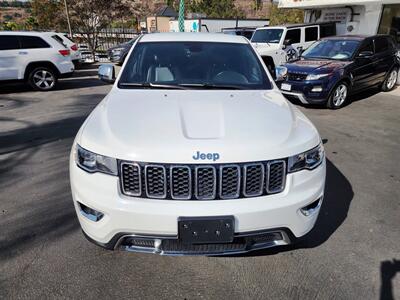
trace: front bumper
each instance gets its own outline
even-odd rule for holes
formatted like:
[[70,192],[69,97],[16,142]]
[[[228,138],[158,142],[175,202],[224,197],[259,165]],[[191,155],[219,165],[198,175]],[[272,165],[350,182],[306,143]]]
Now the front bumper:
[[[174,255],[195,254],[210,254],[214,255],[231,253],[241,253],[257,249],[289,244],[296,238],[303,236],[312,229],[317,219],[324,192],[326,168],[325,162],[312,171],[306,170],[286,175],[286,189],[281,193],[259,197],[229,200],[196,201],[157,200],[124,196],[121,192],[118,177],[98,173],[90,174],[77,167],[71,158],[70,165],[70,177],[73,200],[79,221],[84,232],[89,239],[102,246],[111,249],[121,249],[130,251],[149,252]],[[211,247],[205,252],[183,248],[176,242],[178,238],[178,217],[189,217],[223,216],[232,215],[235,220],[235,237],[241,241],[241,246],[234,247],[230,245],[218,248],[216,252]],[[255,243],[245,237],[256,233],[280,233],[283,238],[274,238],[261,243]],[[102,218],[96,222],[84,215],[81,209],[81,204],[94,209],[104,214]],[[319,199],[319,204],[312,214],[306,216],[299,210]],[[132,237],[146,240],[143,247],[139,250],[135,245],[127,244],[125,240]],[[163,247],[164,240],[168,241],[170,248]],[[153,243],[153,247],[148,247],[149,243]]]
[[84,236],[91,242],[99,246],[109,250],[121,250],[130,252],[149,253],[172,256],[195,255],[229,255],[246,253],[252,251],[280,246],[288,245],[297,240],[294,236],[291,231],[286,228],[277,228],[265,231],[260,231],[236,234],[232,243],[205,244],[191,245],[181,243],[177,237],[159,236],[143,236],[126,233],[121,233],[116,235],[107,243],[101,243],[93,239],[83,231]]
[[[290,99],[295,99],[299,101],[303,104],[324,104],[328,100],[332,86],[331,82],[327,80],[314,80],[312,81],[285,81],[277,83],[283,95]],[[283,90],[281,87],[283,82],[291,86],[291,91]],[[321,91],[313,91],[314,88],[321,88]]]

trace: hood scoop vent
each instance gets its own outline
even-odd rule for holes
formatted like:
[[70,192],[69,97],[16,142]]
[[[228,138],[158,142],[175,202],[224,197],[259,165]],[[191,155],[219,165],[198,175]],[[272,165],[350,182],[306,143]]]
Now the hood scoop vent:
[[203,102],[199,101],[197,102],[191,101],[190,104],[181,103],[179,111],[183,134],[187,139],[219,139],[224,137],[225,133],[225,126],[223,108],[222,109],[223,104],[219,102]]

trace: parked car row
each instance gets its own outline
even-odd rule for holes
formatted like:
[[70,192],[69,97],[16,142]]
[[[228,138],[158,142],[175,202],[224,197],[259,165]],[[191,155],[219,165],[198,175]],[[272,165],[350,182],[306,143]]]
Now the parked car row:
[[349,95],[354,94],[369,88],[378,87],[383,91],[389,91],[394,88],[397,80],[400,63],[393,37],[386,35],[364,36],[351,36],[347,35],[324,38],[312,45],[297,59],[277,67],[277,83],[283,93],[287,98],[297,100],[304,104],[320,104],[332,109],[341,108],[348,103]]
[[386,35],[364,36],[336,36],[336,24],[332,22],[276,26],[257,28],[251,38],[251,43],[259,54],[275,79],[283,94],[288,98],[306,104],[320,104],[332,109],[341,108],[347,104],[350,95],[372,87],[379,87],[384,91],[389,91],[394,88],[397,80],[400,65],[399,52],[392,37]]
[[35,90],[46,91],[54,89],[56,86],[59,78],[71,76],[75,69],[83,63],[93,63],[107,57],[105,54],[96,54],[94,58],[88,46],[84,44],[77,44],[70,39],[66,34],[54,32],[14,31],[10,32],[6,31],[0,31],[0,83],[17,81],[26,82]]
[[71,54],[72,49],[67,45],[63,36],[53,32],[0,32],[0,82],[11,81],[23,81],[29,83],[34,90],[47,91],[55,88],[59,78],[71,76],[75,68],[72,61]]

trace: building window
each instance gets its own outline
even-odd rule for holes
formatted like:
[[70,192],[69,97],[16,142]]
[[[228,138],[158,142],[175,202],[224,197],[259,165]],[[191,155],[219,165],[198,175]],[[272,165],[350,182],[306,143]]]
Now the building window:
[[336,24],[334,23],[329,23],[327,24],[321,24],[320,27],[320,38],[332,36],[335,36],[336,34]]
[[383,9],[378,31],[379,34],[388,34],[394,37],[395,40],[397,44],[397,47],[400,48],[400,4],[392,4],[388,5],[383,5]]

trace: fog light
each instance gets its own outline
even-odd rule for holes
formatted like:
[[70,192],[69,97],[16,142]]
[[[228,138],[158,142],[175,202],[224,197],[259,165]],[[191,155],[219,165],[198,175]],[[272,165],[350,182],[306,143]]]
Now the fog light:
[[322,92],[323,90],[322,86],[315,86],[314,88],[313,86],[312,92]]
[[81,210],[81,214],[90,220],[96,222],[100,221],[103,218],[104,214],[100,212],[86,206],[81,203],[78,202],[79,205]]
[[317,211],[318,211],[321,206],[322,202],[322,197],[317,200],[306,206],[300,209],[301,213],[306,216],[309,216],[313,214]]

